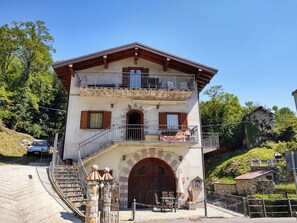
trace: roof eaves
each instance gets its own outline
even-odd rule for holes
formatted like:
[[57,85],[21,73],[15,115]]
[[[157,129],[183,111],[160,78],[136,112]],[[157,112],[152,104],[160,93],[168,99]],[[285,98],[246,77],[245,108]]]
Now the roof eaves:
[[93,53],[70,59],[54,63],[52,66],[54,69],[57,68],[65,66],[71,64],[81,62],[85,60],[92,59],[100,56],[104,56],[105,54],[109,54],[129,49],[132,47],[138,47],[153,53],[159,54],[160,55],[177,61],[185,64],[199,68],[202,68],[214,74],[215,74],[219,71],[216,69],[199,63],[171,54],[168,53],[145,45],[137,42],[133,42],[135,43],[132,43],[113,48],[112,48],[106,50],[100,51]]

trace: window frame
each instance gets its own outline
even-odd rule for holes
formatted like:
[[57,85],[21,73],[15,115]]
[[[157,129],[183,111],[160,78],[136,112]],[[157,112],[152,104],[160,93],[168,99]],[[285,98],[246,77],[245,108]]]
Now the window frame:
[[[99,129],[103,129],[103,123],[104,115],[104,111],[88,111],[88,129]],[[93,128],[89,127],[91,126],[91,115],[93,114],[101,114],[101,127],[91,127]]]
[[188,113],[176,112],[159,112],[159,128],[162,129],[168,129],[167,120],[167,115],[170,114],[174,114],[178,115],[178,129],[172,129],[175,130],[187,130],[188,128]]
[[[93,130],[102,129],[106,129],[111,127],[111,113],[110,111],[98,110],[90,110],[86,111],[81,111],[80,124],[80,129],[88,129]],[[101,128],[90,128],[90,114],[92,113],[102,113],[102,124]]]

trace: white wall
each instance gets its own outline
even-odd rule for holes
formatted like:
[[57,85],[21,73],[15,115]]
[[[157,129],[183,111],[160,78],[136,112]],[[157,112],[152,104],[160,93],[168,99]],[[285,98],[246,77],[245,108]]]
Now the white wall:
[[[112,112],[112,124],[122,124],[123,115],[125,115],[124,111],[127,109],[128,105],[134,105],[132,98],[120,98],[108,97],[104,98],[100,97],[81,97],[79,94],[78,89],[75,85],[76,80],[72,76],[71,82],[66,129],[64,155],[64,159],[68,158],[77,160],[78,152],[78,143],[101,131],[92,129],[81,130],[80,125],[81,111],[94,110],[103,110]],[[199,126],[198,107],[198,96],[195,90],[186,104],[174,105],[160,105],[158,110],[155,105],[137,105],[142,107],[144,110],[144,119],[147,123],[143,124],[155,125],[159,125],[159,112],[181,112],[188,113],[188,125]],[[135,66],[149,68],[150,73],[180,73],[177,71],[169,68],[167,72],[163,72],[163,66],[139,58],[137,65],[135,65],[132,57],[124,60],[114,62],[108,64],[108,69],[106,69],[102,66],[95,67],[85,70],[94,72],[105,71],[122,72],[122,67]],[[115,104],[113,108],[111,108],[111,104]]]

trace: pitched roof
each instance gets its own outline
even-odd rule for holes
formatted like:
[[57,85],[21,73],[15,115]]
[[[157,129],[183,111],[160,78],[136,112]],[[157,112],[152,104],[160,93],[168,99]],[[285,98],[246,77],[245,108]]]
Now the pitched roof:
[[258,170],[260,171],[249,172],[245,174],[239,176],[234,179],[236,180],[249,180],[254,179],[269,173],[274,172],[271,170]]
[[[218,71],[217,69],[208,66],[189,60],[150,47],[137,42],[129,44],[109,49],[78,57],[70,59],[57,62],[52,65],[53,68],[66,89],[69,90],[70,84],[71,74],[73,73],[72,69],[75,70],[81,70],[96,66],[103,65],[106,58],[108,63],[124,59],[131,57],[135,57],[136,52],[138,57],[164,66],[167,62],[168,67],[182,72],[196,75],[196,80],[198,84],[198,90],[200,91],[209,83],[212,78]],[[170,61],[168,64],[168,59]]]

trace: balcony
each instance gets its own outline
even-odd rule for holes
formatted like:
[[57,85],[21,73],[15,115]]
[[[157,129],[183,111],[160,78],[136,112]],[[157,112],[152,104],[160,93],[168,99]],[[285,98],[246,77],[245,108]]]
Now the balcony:
[[85,158],[86,156],[91,157],[99,153],[110,146],[110,145],[127,144],[139,145],[148,144],[168,146],[168,145],[175,146],[186,145],[188,146],[196,144],[198,140],[198,130],[197,126],[181,126],[177,129],[169,129],[165,126],[163,128],[158,125],[114,125],[109,129],[107,129],[85,140],[79,144],[79,149],[81,157]]
[[91,72],[76,72],[76,85],[78,88],[81,96],[113,97],[129,97],[137,100],[155,100],[182,101],[186,101],[192,94],[194,90],[194,75],[170,74],[137,73],[113,72],[101,72],[97,73]]

